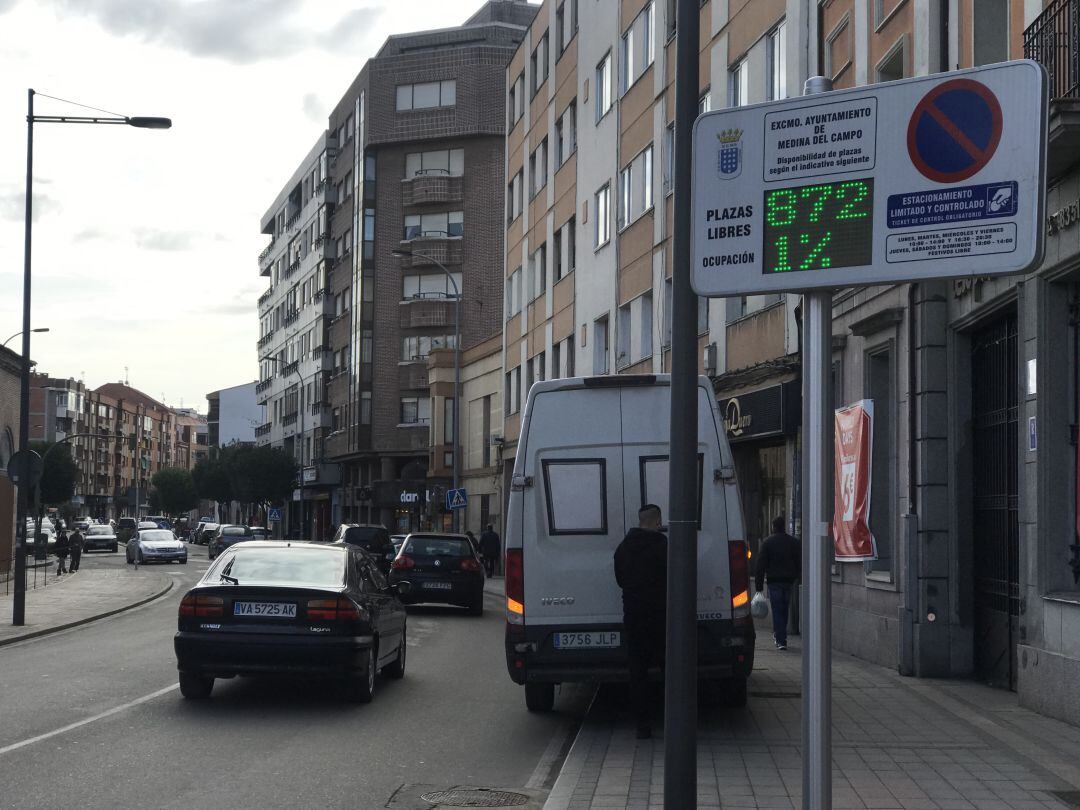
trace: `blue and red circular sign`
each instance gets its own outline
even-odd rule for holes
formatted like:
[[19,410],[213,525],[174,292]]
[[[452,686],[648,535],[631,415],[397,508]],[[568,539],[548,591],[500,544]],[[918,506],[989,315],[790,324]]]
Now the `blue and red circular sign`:
[[909,156],[919,172],[931,180],[942,183],[952,183],[965,180],[983,169],[991,159],[999,143],[1002,132],[1002,112],[998,100],[991,90],[981,83],[968,79],[953,79],[936,86],[915,107],[908,126],[907,141]]

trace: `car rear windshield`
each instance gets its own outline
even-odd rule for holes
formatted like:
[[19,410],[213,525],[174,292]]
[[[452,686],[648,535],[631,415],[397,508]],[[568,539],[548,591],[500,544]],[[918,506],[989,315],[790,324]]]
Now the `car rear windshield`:
[[418,537],[414,536],[408,540],[403,553],[421,556],[439,556],[462,557],[471,556],[472,550],[467,540],[452,538],[426,537],[422,536]]
[[88,535],[108,535],[112,534],[112,530],[106,526],[90,526],[87,531]]
[[253,536],[251,532],[246,527],[236,526],[229,526],[221,529],[222,536]]
[[361,545],[366,545],[376,540],[386,532],[378,527],[351,527],[346,529],[343,538],[346,543]]
[[123,528],[132,528],[136,526],[134,518],[121,518],[119,521],[119,526]]
[[139,534],[140,541],[153,541],[157,542],[164,541],[170,541],[174,539],[173,533],[168,530],[156,529],[158,530],[142,530]]
[[252,582],[299,586],[337,587],[343,584],[347,555],[336,550],[304,548],[263,548],[242,545],[233,547],[220,570],[212,569],[208,575],[208,580],[216,582],[220,574],[224,573],[234,578],[241,584]]

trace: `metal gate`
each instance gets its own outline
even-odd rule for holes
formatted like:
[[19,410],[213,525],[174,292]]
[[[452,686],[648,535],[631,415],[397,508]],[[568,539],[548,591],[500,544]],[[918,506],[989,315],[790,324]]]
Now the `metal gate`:
[[975,676],[992,685],[1015,690],[1019,607],[1018,452],[1018,368],[1017,317],[1014,313],[996,320],[972,336],[973,513]]

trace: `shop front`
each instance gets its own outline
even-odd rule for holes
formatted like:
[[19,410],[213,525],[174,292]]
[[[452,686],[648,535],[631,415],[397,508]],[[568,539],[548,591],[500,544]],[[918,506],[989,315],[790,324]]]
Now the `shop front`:
[[445,510],[445,493],[447,486],[443,483],[426,480],[373,481],[370,491],[372,505],[382,518],[381,523],[393,533],[404,534],[415,531],[449,531],[451,515]]

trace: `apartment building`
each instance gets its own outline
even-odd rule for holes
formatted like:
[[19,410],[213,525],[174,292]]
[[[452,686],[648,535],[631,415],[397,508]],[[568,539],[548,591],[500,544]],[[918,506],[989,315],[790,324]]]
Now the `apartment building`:
[[[332,358],[326,392],[332,420],[325,446],[326,457],[342,466],[343,480],[335,495],[334,520],[378,522],[402,531],[432,520],[423,502],[432,486],[446,486],[455,446],[441,452],[431,468],[431,405],[426,357],[433,348],[467,348],[499,331],[502,290],[503,87],[505,68],[538,8],[520,1],[490,0],[460,27],[392,36],[365,65],[329,116],[331,200],[330,235],[334,259],[327,284],[335,301],[341,299],[344,312],[329,325],[327,346]],[[460,342],[454,333],[454,311],[456,297],[461,298]]]
[[22,359],[20,354],[0,345],[0,498],[0,577],[9,573],[12,568],[14,558],[17,490],[7,474],[7,464],[18,448]]
[[840,291],[834,298],[834,380],[836,405],[867,398],[875,402],[870,525],[878,544],[878,559],[868,563],[835,563],[833,570],[833,643],[837,647],[912,675],[967,676],[1019,692],[1022,704],[1080,724],[1080,709],[1072,696],[1080,686],[1080,536],[1076,428],[1080,395],[1077,346],[1080,341],[1080,247],[1075,212],[1080,204],[1080,172],[1076,169],[1080,130],[1071,114],[1078,104],[1076,54],[1080,52],[1074,4],[957,0],[948,3],[835,1],[820,7],[816,48],[821,70],[841,88],[1026,57],[1036,58],[1048,69],[1051,91],[1048,163],[1046,254],[1041,267],[1026,276],[912,284]]
[[[507,69],[506,238],[504,317],[504,480],[509,481],[526,393],[534,381],[573,375],[662,372],[670,369],[674,118],[675,4],[664,0],[587,3],[576,0],[546,0]],[[698,320],[700,369],[713,376],[738,464],[750,541],[760,538],[776,514],[794,514],[797,490],[793,485],[799,420],[796,297],[774,295],[699,302]],[[807,3],[778,0],[701,5],[700,111],[781,98],[799,93],[807,73],[806,37]]]
[[260,373],[254,392],[263,414],[254,432],[255,442],[279,448],[296,459],[304,479],[303,500],[290,503],[287,531],[299,526],[310,527],[313,519],[321,526],[329,525],[330,490],[339,483],[338,466],[325,464],[324,439],[331,425],[330,410],[325,398],[327,374],[333,368],[326,340],[331,323],[346,317],[350,307],[348,292],[329,295],[329,265],[335,254],[330,237],[330,222],[335,200],[330,197],[329,161],[333,155],[325,131],[305,156],[261,219],[261,229],[271,240],[258,259],[260,275],[270,278],[270,287],[258,298],[259,332],[257,351]]

